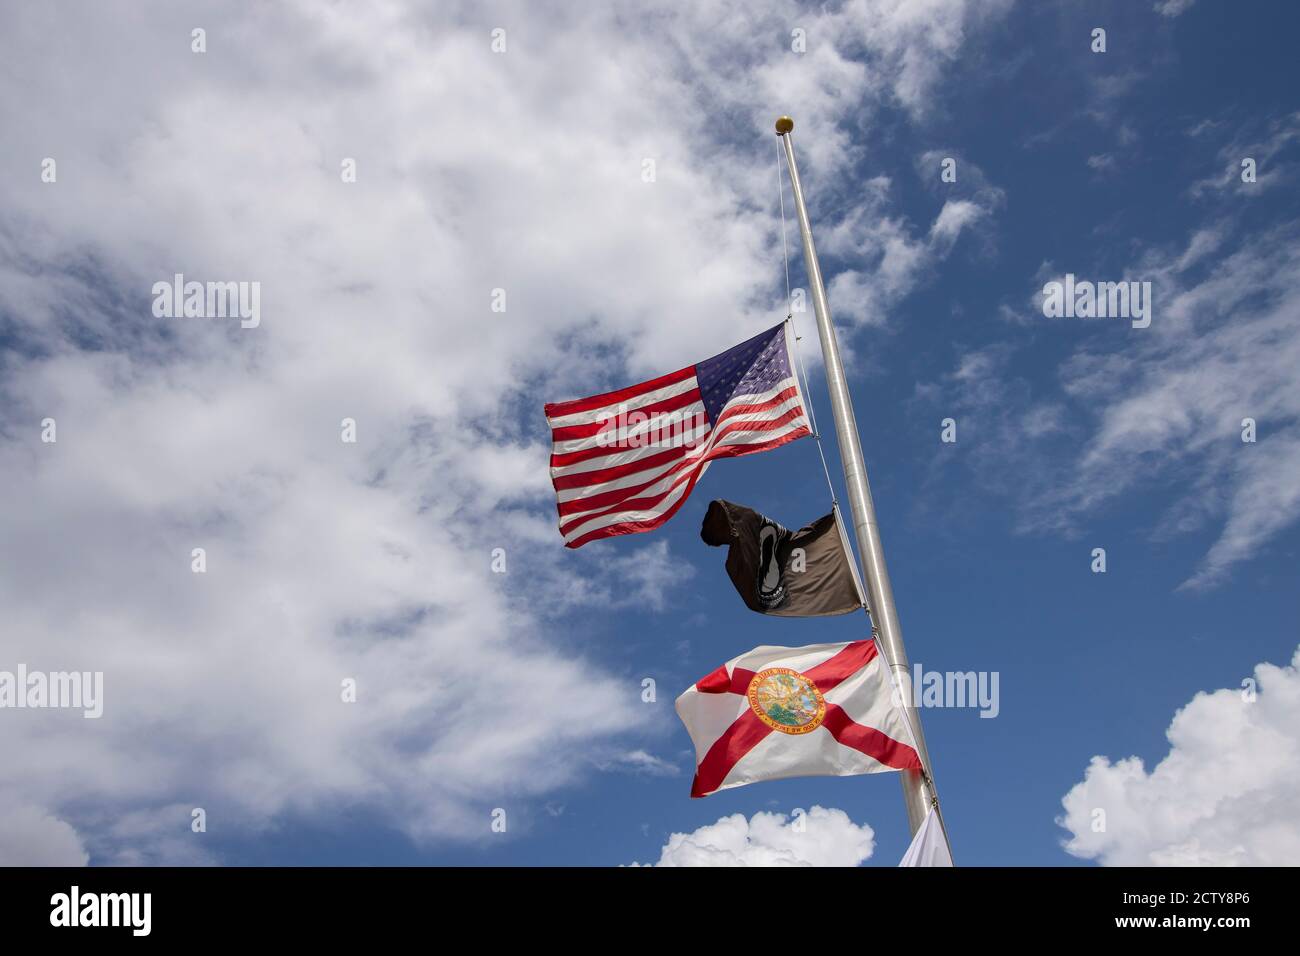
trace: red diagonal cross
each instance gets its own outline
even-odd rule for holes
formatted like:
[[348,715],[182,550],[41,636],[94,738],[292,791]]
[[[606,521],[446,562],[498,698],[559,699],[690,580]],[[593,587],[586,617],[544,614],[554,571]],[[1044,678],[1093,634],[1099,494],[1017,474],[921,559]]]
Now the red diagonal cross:
[[[691,792],[691,797],[702,797],[716,790],[736,763],[774,730],[756,716],[752,707],[748,707],[712,745],[697,769]],[[922,769],[915,750],[878,730],[854,722],[840,706],[828,702],[820,729],[824,728],[841,744],[859,751],[894,769]],[[874,640],[851,642],[837,654],[803,673],[823,694],[869,664],[878,654]],[[747,697],[749,686],[755,675],[754,671],[737,668],[729,675],[724,665],[697,683],[695,688],[702,693],[732,693]]]

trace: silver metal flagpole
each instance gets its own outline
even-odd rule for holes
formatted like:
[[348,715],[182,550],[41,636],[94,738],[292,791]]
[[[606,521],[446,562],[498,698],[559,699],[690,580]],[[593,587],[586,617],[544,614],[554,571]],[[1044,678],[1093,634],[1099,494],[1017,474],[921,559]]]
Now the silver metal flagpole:
[[932,806],[938,812],[937,793],[933,784],[933,773],[918,713],[912,700],[910,671],[881,542],[854,413],[811,232],[792,143],[793,119],[784,115],[776,121],[776,132],[782,139],[799,222],[806,270],[811,291],[845,480],[868,591],[873,626],[898,687],[903,688],[903,713],[912,731],[925,772],[903,771],[901,778],[911,832],[915,834]]

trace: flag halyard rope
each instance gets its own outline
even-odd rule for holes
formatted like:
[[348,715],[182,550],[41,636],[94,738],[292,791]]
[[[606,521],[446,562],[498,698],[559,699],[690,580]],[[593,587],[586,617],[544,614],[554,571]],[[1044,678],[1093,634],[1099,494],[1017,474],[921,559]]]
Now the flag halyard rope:
[[[799,345],[800,337],[795,335],[795,349],[807,404],[809,417],[834,509],[838,510],[838,500],[831,477],[813,407],[806,370]],[[788,231],[784,209],[784,191],[782,177],[782,149],[779,136],[777,142],[777,165],[776,170],[781,220],[782,242],[787,301],[787,320],[793,324],[793,308],[787,235]],[[902,686],[902,681],[887,653],[868,603],[863,603],[863,609],[871,622],[871,635],[890,675],[891,684],[901,693],[911,691],[909,674],[906,679],[908,686]],[[937,791],[929,772],[928,761],[924,760],[921,775],[929,792],[929,810],[938,814],[945,842],[951,859],[951,848],[938,799]],[[904,719],[903,724],[919,757],[921,751],[918,729],[915,725],[916,717],[908,707],[898,707]]]
[[[837,496],[830,474],[823,446],[821,433],[818,427],[806,370],[800,346],[801,336],[795,334],[795,351],[814,438],[816,443],[833,507],[838,508]],[[781,229],[785,280],[787,295],[787,318],[793,330],[793,310],[786,219],[784,209],[784,194],[782,176],[782,149],[778,137],[777,142],[777,161],[776,172],[781,219]]]

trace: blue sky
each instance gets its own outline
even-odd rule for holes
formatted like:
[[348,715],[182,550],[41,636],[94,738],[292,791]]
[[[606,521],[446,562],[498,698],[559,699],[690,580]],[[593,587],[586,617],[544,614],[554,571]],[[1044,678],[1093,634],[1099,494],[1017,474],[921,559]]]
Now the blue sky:
[[[1293,863],[1299,850],[1295,570],[1300,537],[1299,115],[1294,4],[921,2],[861,1],[819,9],[772,3],[574,14],[501,5],[239,13],[208,5],[141,8],[120,22],[75,5],[8,12],[0,214],[0,465],[14,490],[3,512],[5,601],[15,609],[0,667],[103,669],[108,699],[102,722],[12,711],[1,780],[16,826],[0,831],[0,862],[331,864],[616,864],[659,861],[671,834],[700,832],[728,816],[836,807],[822,837],[871,826],[869,865],[895,865],[909,842],[894,776],[779,780],[689,800],[693,753],[671,703],[683,688],[749,647],[861,639],[866,619],[770,620],[745,609],[698,530],[710,498],[727,497],[799,527],[830,509],[813,441],[714,466],[665,528],[566,551],[554,526],[542,404],[619,387],[712,355],[785,317],[772,119],[788,111],[842,345],[907,649],[927,670],[999,672],[1000,714],[927,709],[922,716],[958,864]],[[179,270],[195,278],[261,280],[265,315],[258,329],[152,317],[148,289]],[[1044,318],[1037,292],[1067,272],[1088,280],[1153,282],[1153,323]],[[811,313],[796,316],[836,484],[841,478]],[[191,546],[213,556],[206,579],[190,574]],[[337,441],[341,416],[360,422],[355,449]],[[38,442],[44,416],[58,418],[58,446]],[[339,160],[358,157],[358,183],[339,183]],[[1085,832],[1093,808],[1108,809],[1108,833]],[[359,702],[337,701],[344,676],[358,677]],[[38,180],[44,156],[58,158],[58,184]],[[1255,674],[1261,702],[1244,704],[1237,690]],[[791,217],[792,282],[805,283]],[[207,53],[191,51],[193,26],[207,25]],[[492,54],[490,30],[505,25],[508,50]],[[1239,181],[1243,157],[1257,159],[1258,182]],[[510,296],[504,315],[485,306],[496,287]],[[202,806],[210,829],[191,833],[190,808]],[[940,182],[942,158],[956,158],[957,183]],[[1246,416],[1257,419],[1258,442],[1239,439]],[[488,828],[496,807],[508,811],[507,833]],[[1106,52],[1090,52],[1094,27],[1106,28]],[[957,421],[956,444],[939,441],[946,417]]]

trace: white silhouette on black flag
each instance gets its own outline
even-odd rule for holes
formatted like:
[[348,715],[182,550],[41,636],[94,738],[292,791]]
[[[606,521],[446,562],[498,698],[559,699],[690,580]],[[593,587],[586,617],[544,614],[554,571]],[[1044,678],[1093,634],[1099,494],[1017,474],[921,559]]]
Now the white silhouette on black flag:
[[729,546],[725,569],[746,605],[756,612],[781,616],[823,616],[849,613],[866,607],[864,594],[837,509],[793,533],[758,511],[724,500],[712,500],[701,527],[701,537],[709,546]]

